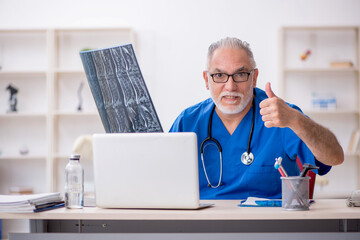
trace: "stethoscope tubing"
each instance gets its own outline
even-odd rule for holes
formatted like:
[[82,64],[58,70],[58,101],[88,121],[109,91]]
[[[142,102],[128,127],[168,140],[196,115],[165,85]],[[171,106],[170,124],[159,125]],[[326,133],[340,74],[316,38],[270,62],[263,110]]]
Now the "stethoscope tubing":
[[[215,109],[215,104],[211,112],[208,127],[208,136],[205,138],[200,147],[200,151],[202,163],[206,179],[207,179],[208,185],[209,187],[213,188],[217,188],[222,185],[222,181],[221,183],[222,177],[222,167],[223,163],[222,158],[222,148],[220,143],[214,138],[212,138],[212,120]],[[206,169],[204,161],[203,153],[204,151],[204,144],[209,141],[210,141],[214,142],[217,146],[219,152],[220,162],[220,174],[218,183],[216,186],[212,185],[209,179]]]
[[249,155],[250,153],[251,143],[254,129],[255,121],[255,99],[253,99],[252,107],[253,109],[253,115],[252,124],[249,137],[248,141],[247,152]]
[[[216,107],[215,103],[210,114],[210,116],[208,126],[208,136],[203,140],[201,144],[200,149],[201,158],[205,176],[207,180],[208,184],[209,187],[213,188],[217,188],[222,185],[222,172],[223,166],[222,153],[222,149],[221,145],[216,139],[212,137],[212,123],[213,115]],[[209,179],[206,169],[203,155],[205,142],[206,143],[206,142],[210,141],[214,142],[217,146],[219,152],[220,160],[220,173],[219,180],[217,185],[212,185]],[[250,152],[252,138],[254,129],[255,121],[255,99],[253,99],[252,106],[253,117],[252,121],[252,125],[250,131],[247,148],[247,151],[243,154],[247,153],[249,155],[247,156],[252,155],[251,150]],[[244,164],[246,165],[250,165],[251,164],[253,160],[248,164]],[[255,90],[254,92],[254,97],[255,95]]]

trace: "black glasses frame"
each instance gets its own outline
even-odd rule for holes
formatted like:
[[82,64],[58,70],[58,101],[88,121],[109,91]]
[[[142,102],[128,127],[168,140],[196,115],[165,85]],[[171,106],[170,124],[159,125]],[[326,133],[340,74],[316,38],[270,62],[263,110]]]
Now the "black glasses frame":
[[[211,74],[209,72],[209,74],[214,82],[217,83],[226,83],[231,75],[232,79],[235,83],[246,82],[248,81],[250,75],[255,69],[255,68],[250,71],[248,72],[241,72],[235,73],[230,75],[225,73],[220,73],[226,75],[227,77],[226,81],[218,82],[220,81],[215,81],[213,76],[216,74],[219,74],[220,72],[215,73]],[[247,76],[246,80],[240,81],[236,81],[233,76],[237,74],[239,74],[240,73],[246,73],[247,75]]]

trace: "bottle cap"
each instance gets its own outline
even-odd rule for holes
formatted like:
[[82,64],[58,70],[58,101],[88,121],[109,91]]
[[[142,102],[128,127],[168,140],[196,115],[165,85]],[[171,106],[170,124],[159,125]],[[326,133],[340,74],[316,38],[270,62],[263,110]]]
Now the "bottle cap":
[[70,156],[70,160],[80,160],[80,155],[78,154],[74,154]]

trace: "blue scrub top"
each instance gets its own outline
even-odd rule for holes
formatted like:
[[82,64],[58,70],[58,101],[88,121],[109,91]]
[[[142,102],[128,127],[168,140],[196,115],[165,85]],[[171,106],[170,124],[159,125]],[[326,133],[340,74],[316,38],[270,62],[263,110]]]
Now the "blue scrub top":
[[[215,189],[209,187],[206,178],[199,151],[199,181],[200,199],[245,199],[248,197],[281,198],[281,174],[274,168],[275,158],[282,157],[283,161],[282,163],[289,176],[299,176],[299,169],[296,162],[297,155],[303,163],[309,163],[320,167],[318,173],[322,175],[326,173],[332,168],[317,161],[314,156],[302,140],[289,128],[265,128],[260,111],[259,105],[261,101],[267,98],[266,93],[259,88],[255,88],[255,125],[250,150],[254,156],[254,162],[250,165],[244,165],[241,161],[241,156],[247,149],[253,114],[253,107],[249,111],[231,136],[215,111],[213,116],[212,131],[212,137],[216,139],[220,144],[222,148],[223,162],[223,172],[222,181],[223,185]],[[210,98],[206,100],[186,109],[180,114],[171,127],[170,132],[194,132],[197,134],[199,150],[203,140],[208,136],[208,126],[211,111],[214,105],[213,101]],[[220,173],[220,160],[218,151],[214,144],[206,144],[204,151],[204,157],[205,167],[210,181],[215,187],[219,181]],[[289,106],[301,111],[297,106],[289,104]]]

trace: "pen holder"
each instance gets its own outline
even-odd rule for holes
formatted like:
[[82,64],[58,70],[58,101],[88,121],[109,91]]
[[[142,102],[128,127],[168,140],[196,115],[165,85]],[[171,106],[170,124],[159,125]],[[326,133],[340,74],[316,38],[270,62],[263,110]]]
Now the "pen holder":
[[309,181],[310,177],[300,177],[294,176],[296,177],[281,177],[282,183],[282,206],[283,210],[299,210],[297,211],[305,210],[309,210]]

